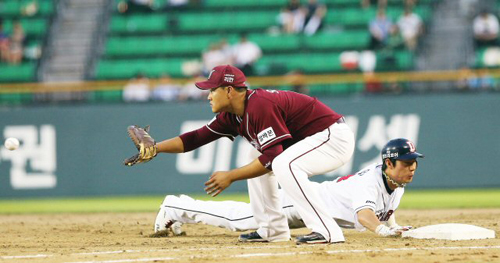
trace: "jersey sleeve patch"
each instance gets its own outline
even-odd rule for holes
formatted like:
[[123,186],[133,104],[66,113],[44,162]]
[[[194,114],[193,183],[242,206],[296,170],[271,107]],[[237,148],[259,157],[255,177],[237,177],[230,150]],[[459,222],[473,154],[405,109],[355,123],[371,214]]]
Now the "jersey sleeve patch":
[[260,145],[264,145],[267,142],[277,137],[272,127],[269,127],[263,130],[257,135],[258,139]]

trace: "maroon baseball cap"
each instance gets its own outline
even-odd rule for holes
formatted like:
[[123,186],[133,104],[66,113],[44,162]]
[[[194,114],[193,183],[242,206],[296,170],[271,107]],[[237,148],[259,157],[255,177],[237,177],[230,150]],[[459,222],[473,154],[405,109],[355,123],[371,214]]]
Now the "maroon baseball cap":
[[196,82],[195,84],[199,89],[206,90],[223,86],[243,87],[247,87],[245,82],[246,78],[243,72],[239,69],[233,66],[229,65],[222,65],[213,68],[209,75],[208,80],[200,82]]

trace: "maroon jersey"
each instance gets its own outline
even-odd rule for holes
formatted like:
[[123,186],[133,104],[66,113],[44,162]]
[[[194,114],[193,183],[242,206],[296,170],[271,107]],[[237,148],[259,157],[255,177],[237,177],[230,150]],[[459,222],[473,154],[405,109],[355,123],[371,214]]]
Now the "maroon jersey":
[[225,136],[231,139],[238,135],[245,137],[258,151],[262,152],[271,146],[282,143],[284,149],[308,136],[312,135],[325,129],[330,126],[342,117],[317,99],[309,96],[289,91],[283,91],[256,89],[247,91],[246,98],[245,112],[243,118],[234,114],[225,112],[218,114],[207,126],[208,129],[219,136]]

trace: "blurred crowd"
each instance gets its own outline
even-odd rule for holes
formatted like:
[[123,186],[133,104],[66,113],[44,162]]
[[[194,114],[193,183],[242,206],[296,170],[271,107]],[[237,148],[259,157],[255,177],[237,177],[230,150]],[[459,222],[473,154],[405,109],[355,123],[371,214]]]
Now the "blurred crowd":
[[[38,0],[31,0],[27,1],[24,1],[19,11],[19,17],[12,19],[8,19],[0,16],[0,64],[2,63],[14,65],[20,64],[24,59],[28,60],[39,59],[41,56],[41,48],[38,43],[34,43],[25,32],[25,29],[21,19],[32,17],[37,15],[39,11],[39,7]],[[9,28],[7,28],[7,24],[9,24]]]
[[13,29],[11,34],[7,34],[4,28],[3,21],[4,20],[0,19],[0,58],[2,62],[10,64],[18,64],[22,61],[23,57],[25,35],[24,30],[22,24],[18,21],[14,22]]
[[201,91],[195,86],[195,82],[206,80],[202,75],[195,76],[182,84],[172,79],[168,74],[164,74],[159,78],[153,81],[148,78],[142,73],[139,73],[125,85],[123,89],[123,100],[126,102],[136,102],[159,101],[189,101],[206,99],[208,95],[208,91]]
[[[377,76],[378,68],[377,63],[395,64],[395,52],[403,50],[412,54],[418,54],[422,38],[426,34],[427,26],[421,16],[416,11],[419,0],[401,0],[403,11],[397,15],[388,13],[389,8],[388,0],[359,0],[359,10],[377,10],[376,14],[371,18],[364,28],[370,39],[366,50],[344,50],[340,55],[340,61],[345,72],[357,72],[362,73],[363,92],[368,94],[389,93],[398,94],[404,91],[406,86],[397,81],[381,82]],[[122,95],[125,102],[165,101],[188,101],[205,99],[207,95],[196,88],[193,83],[209,76],[211,69],[218,65],[231,64],[242,70],[249,77],[261,75],[255,65],[265,55],[258,43],[252,40],[252,34],[257,32],[238,32],[238,39],[219,33],[220,38],[207,46],[197,59],[186,61],[184,73],[190,79],[178,81],[165,73],[158,77],[149,76],[140,71],[124,85]],[[499,40],[500,26],[496,12],[487,8],[475,9],[481,0],[457,0],[470,18],[470,24],[473,34],[474,48],[485,52],[484,70],[476,70],[474,65],[464,65],[459,71],[460,79],[455,85],[460,90],[492,90],[499,86],[487,67],[500,67],[500,53]],[[329,19],[331,25],[326,22],[327,15],[334,7],[325,5],[321,0],[288,0],[286,4],[276,11],[276,26],[261,33],[279,35],[301,34],[307,37],[320,33],[334,33],[349,29],[338,26]],[[5,20],[0,17],[0,63],[17,65],[24,60],[39,57],[39,53],[29,52],[26,45],[28,37],[21,20],[9,20],[9,30],[6,30]],[[195,6],[203,8],[204,0],[121,0],[117,2],[117,11],[125,15],[137,13],[178,10]],[[302,93],[310,93],[307,72],[300,68],[288,68],[283,71],[283,82],[278,89],[283,87]],[[32,16],[37,14],[37,0],[31,0],[21,12],[22,16]]]

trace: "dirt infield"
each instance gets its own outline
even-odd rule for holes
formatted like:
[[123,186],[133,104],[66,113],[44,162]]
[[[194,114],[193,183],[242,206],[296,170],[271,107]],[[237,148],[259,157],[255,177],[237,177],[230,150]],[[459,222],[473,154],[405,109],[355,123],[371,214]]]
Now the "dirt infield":
[[[305,245],[297,246],[293,242],[275,243],[243,244],[236,241],[238,233],[203,225],[185,225],[186,236],[155,238],[150,237],[155,213],[110,213],[88,214],[24,215],[0,215],[0,262],[89,262],[241,262],[285,262],[289,263],[320,262],[434,262],[500,262],[500,240],[498,236],[500,232],[500,209],[477,209],[473,210],[408,210],[398,211],[397,218],[401,224],[410,224],[416,227],[440,223],[460,223],[471,224],[495,230],[497,239],[464,241],[426,240],[376,237],[372,232],[360,232],[345,229],[346,243],[331,245]],[[307,234],[307,229],[292,230],[292,235]]]

